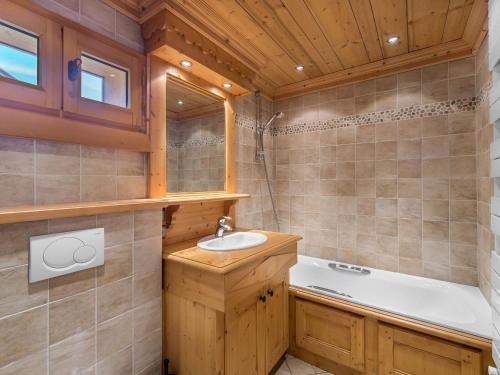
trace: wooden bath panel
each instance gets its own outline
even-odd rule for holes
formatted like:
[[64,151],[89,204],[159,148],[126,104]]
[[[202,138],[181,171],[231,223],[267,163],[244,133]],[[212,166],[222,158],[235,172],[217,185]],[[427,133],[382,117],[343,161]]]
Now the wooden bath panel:
[[338,375],[478,375],[487,373],[487,367],[493,364],[491,353],[491,340],[415,320],[312,292],[290,287],[289,292],[290,334],[289,353],[318,367]]

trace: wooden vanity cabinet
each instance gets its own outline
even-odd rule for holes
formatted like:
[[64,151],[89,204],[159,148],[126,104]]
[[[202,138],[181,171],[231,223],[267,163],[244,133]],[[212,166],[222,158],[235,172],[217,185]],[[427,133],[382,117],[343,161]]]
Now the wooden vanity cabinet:
[[287,349],[289,341],[288,302],[289,268],[297,262],[296,248],[297,236],[266,232],[269,238],[267,243],[259,247],[226,254],[218,253],[218,259],[212,258],[210,253],[193,248],[165,256],[164,281],[165,314],[164,335],[164,356],[169,359],[172,372],[178,375],[192,374],[201,375],[268,375]]

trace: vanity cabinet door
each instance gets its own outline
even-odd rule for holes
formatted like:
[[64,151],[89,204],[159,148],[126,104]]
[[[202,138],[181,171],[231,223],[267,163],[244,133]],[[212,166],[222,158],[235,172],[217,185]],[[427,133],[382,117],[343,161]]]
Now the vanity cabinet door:
[[295,306],[295,343],[296,347],[315,354],[319,356],[364,373],[365,365],[364,361],[365,355],[365,343],[364,318],[357,315],[315,303],[300,299],[296,299]]
[[433,337],[379,323],[379,375],[405,374],[410,375],[447,375],[451,374],[462,375],[480,375],[481,353],[476,350]]
[[288,289],[287,273],[278,275],[277,279],[271,282],[267,291],[267,301],[265,305],[266,341],[266,373],[270,372],[288,348],[289,339],[288,322]]
[[265,356],[265,302],[256,298],[252,303],[241,309],[237,313],[226,316],[227,325],[226,338],[226,361],[227,375],[265,375],[265,364],[264,360]]

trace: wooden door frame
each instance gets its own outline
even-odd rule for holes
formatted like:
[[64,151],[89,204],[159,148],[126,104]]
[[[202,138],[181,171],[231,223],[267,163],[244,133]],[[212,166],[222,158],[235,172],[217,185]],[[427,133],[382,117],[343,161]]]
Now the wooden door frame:
[[167,185],[167,131],[168,127],[167,118],[167,74],[208,91],[224,99],[225,117],[225,193],[235,193],[235,155],[234,151],[235,123],[235,96],[212,85],[208,82],[176,67],[157,57],[153,54],[149,54],[147,59],[149,77],[148,81],[149,103],[149,132],[150,140],[148,189],[150,198],[162,198],[168,196]]

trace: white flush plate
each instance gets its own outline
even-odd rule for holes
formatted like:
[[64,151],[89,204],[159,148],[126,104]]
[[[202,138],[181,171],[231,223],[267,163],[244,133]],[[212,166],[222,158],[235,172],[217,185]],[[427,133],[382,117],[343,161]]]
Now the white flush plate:
[[102,265],[104,264],[104,228],[91,229],[30,237],[29,283],[30,283],[55,277]]

